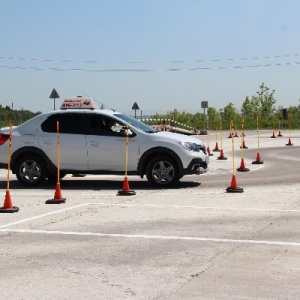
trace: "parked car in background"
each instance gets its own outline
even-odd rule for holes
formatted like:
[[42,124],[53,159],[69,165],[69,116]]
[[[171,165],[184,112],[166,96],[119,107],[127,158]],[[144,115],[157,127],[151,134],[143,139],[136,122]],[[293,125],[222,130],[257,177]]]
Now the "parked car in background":
[[[127,167],[127,175],[138,175],[142,177],[146,176],[147,180],[156,187],[164,187],[174,184],[185,175],[192,174],[201,174],[206,172],[208,168],[208,156],[205,145],[198,139],[194,137],[170,132],[159,132],[142,122],[123,113],[110,110],[97,109],[91,97],[80,97],[66,98],[62,104],[61,109],[41,114],[32,118],[21,125],[12,127],[12,141],[10,167],[12,172],[23,185],[33,187],[41,184],[44,180],[56,178],[58,165],[57,154],[59,146],[59,173],[62,178],[67,174],[124,174]],[[8,152],[10,133],[10,127],[0,128],[0,168],[8,168]],[[125,146],[128,140],[128,147]]]

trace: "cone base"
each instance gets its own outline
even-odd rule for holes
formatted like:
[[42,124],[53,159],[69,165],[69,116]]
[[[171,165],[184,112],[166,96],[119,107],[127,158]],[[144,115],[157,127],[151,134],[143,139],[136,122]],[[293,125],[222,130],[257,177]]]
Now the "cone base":
[[261,164],[265,163],[261,160],[255,160],[257,161],[253,161],[252,164]]
[[45,202],[45,204],[61,204],[66,202],[66,198],[62,198],[60,199],[50,199]]
[[244,192],[243,188],[238,187],[236,188],[229,187],[225,190],[228,192],[233,193],[240,193]]
[[279,137],[280,137],[284,136],[281,134],[276,135]]
[[286,146],[293,146],[293,144],[286,144]]
[[227,157],[223,156],[222,158],[221,156],[216,159],[221,160],[227,160]]
[[213,156],[213,154],[211,153],[209,153],[209,156]]
[[241,172],[245,172],[250,171],[250,169],[245,167],[246,168],[241,167],[239,168],[236,169],[236,170]]
[[218,149],[213,149],[213,152],[220,152],[222,150]]
[[19,207],[15,206],[11,207],[13,208],[7,208],[1,207],[0,209],[0,213],[12,213],[17,212],[19,211]]
[[248,149],[248,147],[244,146],[240,146],[240,149]]
[[125,196],[136,195],[136,192],[132,190],[119,190],[117,195],[124,195]]

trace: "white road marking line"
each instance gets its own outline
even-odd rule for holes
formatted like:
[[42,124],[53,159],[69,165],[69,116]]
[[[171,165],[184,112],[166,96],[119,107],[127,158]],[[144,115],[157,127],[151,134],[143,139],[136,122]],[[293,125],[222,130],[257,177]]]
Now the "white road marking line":
[[62,209],[51,212],[44,214],[21,220],[14,222],[8,223],[4,225],[1,225],[0,228],[4,228],[16,225],[30,221],[38,219],[49,216],[53,215],[70,210],[72,210],[80,207],[89,205],[89,203],[83,203],[85,204],[80,204],[75,206],[69,207]]
[[173,208],[178,209],[182,208],[192,209],[222,210],[249,211],[253,211],[284,212],[300,212],[300,210],[275,209],[253,208],[247,208],[215,207],[211,207],[191,206],[169,205],[156,205],[152,204],[146,205],[119,203],[84,203],[78,205],[62,209],[44,214],[9,223],[2,225],[0,225],[0,229],[9,227],[42,218],[57,214],[63,212],[75,209],[81,207],[91,205],[109,206],[130,207],[138,207],[161,208]]
[[119,203],[84,203],[75,206],[69,207],[55,211],[25,219],[14,222],[8,223],[0,226],[0,231],[3,231],[3,228],[5,228],[35,220],[71,210],[81,207],[91,205],[111,206],[128,207],[139,207],[162,208],[176,208],[174,209],[181,208],[195,209],[224,210],[228,210],[251,211],[257,211],[280,212],[300,212],[300,210],[277,209],[254,208],[237,208],[227,207],[229,208],[223,207],[213,207],[191,206],[169,205],[158,205],[150,204],[146,205]]
[[126,238],[154,239],[167,240],[174,240],[197,241],[207,242],[228,243],[235,243],[258,244],[264,245],[287,246],[293,246],[300,247],[300,242],[289,242],[277,241],[255,240],[232,239],[212,238],[193,237],[175,236],[150,235],[130,234],[115,234],[103,233],[83,232],[79,232],[73,231],[69,232],[63,231],[58,231],[36,230],[14,229],[0,229],[0,232],[28,233],[37,234],[62,235],[88,236],[101,237]]
[[195,206],[167,205],[163,205],[157,204],[159,205],[151,204],[147,204],[143,205],[141,204],[111,203],[88,203],[91,205],[112,206],[118,206],[137,207],[141,207],[162,208],[181,208],[198,209],[219,210],[230,210],[251,211],[261,211],[288,212],[300,212],[300,210],[284,209],[275,209],[269,208],[271,209],[265,208],[244,208],[224,207],[211,207],[199,206]]

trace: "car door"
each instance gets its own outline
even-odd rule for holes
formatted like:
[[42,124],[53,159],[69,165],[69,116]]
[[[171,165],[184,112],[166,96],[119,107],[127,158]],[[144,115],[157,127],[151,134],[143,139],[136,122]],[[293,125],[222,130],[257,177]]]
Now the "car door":
[[[125,166],[127,162],[127,171],[136,171],[139,158],[139,152],[138,135],[128,137],[128,147],[126,144],[126,136],[122,130],[122,124],[117,122],[113,117],[109,117],[98,114],[97,115],[87,114],[85,122],[88,127],[87,136],[88,168],[89,170],[115,171],[125,171]],[[114,123],[113,128],[108,128],[104,126],[109,123]],[[128,155],[128,159],[126,163],[126,152]]]
[[[83,131],[83,111],[76,113],[60,113],[52,115],[45,120],[41,126],[42,132],[39,137],[39,142],[41,148],[55,165],[57,165],[57,151],[59,148],[60,160],[59,158],[60,169],[83,171],[88,169],[87,160],[87,156],[86,137]],[[58,130],[59,135],[56,134]]]

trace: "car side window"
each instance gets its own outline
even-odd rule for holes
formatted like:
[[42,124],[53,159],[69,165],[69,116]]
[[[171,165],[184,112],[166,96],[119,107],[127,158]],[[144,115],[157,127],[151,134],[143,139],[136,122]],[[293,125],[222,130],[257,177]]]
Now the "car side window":
[[113,119],[112,118],[100,115],[90,115],[89,117],[88,115],[86,122],[88,127],[87,130],[87,134],[91,135],[106,136],[123,136],[123,134],[122,130],[123,126],[119,124]]
[[82,114],[55,114],[50,116],[42,123],[41,127],[44,132],[50,132],[52,133],[57,132],[57,120],[59,123],[59,132],[61,133],[74,134],[83,134],[83,130],[82,126],[83,118]]

